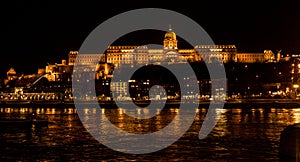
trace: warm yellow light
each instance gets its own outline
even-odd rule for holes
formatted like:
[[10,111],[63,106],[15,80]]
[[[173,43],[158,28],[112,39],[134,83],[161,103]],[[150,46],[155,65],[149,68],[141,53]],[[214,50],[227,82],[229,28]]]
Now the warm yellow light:
[[298,64],[298,68],[300,68],[300,64]]
[[300,85],[297,84],[293,85],[293,88],[299,88],[299,86]]

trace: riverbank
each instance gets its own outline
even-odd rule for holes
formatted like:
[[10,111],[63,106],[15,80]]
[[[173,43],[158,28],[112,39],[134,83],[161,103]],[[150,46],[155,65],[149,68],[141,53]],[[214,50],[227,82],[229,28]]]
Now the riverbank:
[[[230,100],[223,103],[212,101],[199,101],[193,100],[179,101],[170,101],[166,102],[165,107],[176,107],[180,106],[183,102],[186,104],[192,104],[199,103],[199,107],[209,107],[212,103],[216,107],[220,106],[225,108],[242,107],[249,107],[247,108],[256,107],[272,107],[277,108],[275,107],[296,108],[300,108],[300,100],[292,99],[238,99],[236,100]],[[60,107],[58,106],[67,107],[75,107],[74,101],[49,100],[37,100],[29,101],[11,100],[8,101],[0,101],[0,107],[32,107],[49,106],[49,107],[53,106]],[[102,107],[111,108],[118,108],[114,101],[76,101],[76,105],[90,106],[94,106],[99,105]],[[133,103],[130,101],[118,101],[118,106],[122,106],[127,107],[125,106]],[[148,106],[150,102],[140,101],[135,104],[141,107],[145,107]],[[162,104],[157,103],[161,106]]]

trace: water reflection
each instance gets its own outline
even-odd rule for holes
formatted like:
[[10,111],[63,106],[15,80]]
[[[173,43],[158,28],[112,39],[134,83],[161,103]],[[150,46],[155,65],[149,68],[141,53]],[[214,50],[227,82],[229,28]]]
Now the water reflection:
[[[73,161],[92,160],[113,160],[117,159],[122,161],[127,160],[178,160],[197,160],[201,159],[205,161],[230,160],[239,161],[243,160],[250,161],[279,161],[278,152],[281,131],[287,126],[296,123],[300,123],[300,108],[289,109],[285,108],[244,108],[216,109],[218,123],[208,137],[202,140],[198,140],[198,134],[207,112],[207,108],[199,108],[194,110],[196,114],[193,125],[189,129],[179,140],[167,148],[157,152],[136,156],[117,152],[101,144],[93,138],[80,121],[75,108],[57,108],[53,107],[47,108],[42,107],[36,108],[31,107],[25,108],[0,108],[0,117],[9,116],[16,113],[23,115],[34,112],[38,114],[47,116],[52,122],[46,126],[40,127],[33,126],[29,127],[1,127],[0,136],[0,143],[1,161],[5,159],[16,161],[23,160],[27,161],[46,160],[69,160]],[[157,115],[147,119],[136,119],[131,117],[126,114],[126,109],[86,108],[83,110],[85,121],[92,121],[103,116],[107,117],[118,129],[133,133],[147,134],[161,130],[174,120],[174,126],[172,130],[175,134],[180,124],[178,118],[184,119],[186,116],[180,116],[176,118],[181,110],[177,108],[164,109],[155,109]],[[87,125],[90,130],[101,128],[103,130],[107,130],[109,123]],[[136,113],[147,116],[150,112],[145,108],[136,109]]]

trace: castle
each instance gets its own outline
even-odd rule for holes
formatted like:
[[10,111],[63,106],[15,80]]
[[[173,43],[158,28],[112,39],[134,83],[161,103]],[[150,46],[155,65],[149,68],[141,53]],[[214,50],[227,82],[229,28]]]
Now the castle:
[[[164,34],[161,48],[154,48],[150,45],[134,46],[116,46],[114,45],[108,46],[104,53],[96,54],[79,54],[78,51],[70,51],[68,55],[68,59],[64,60],[60,63],[48,64],[42,73],[40,68],[38,77],[45,78],[50,82],[59,82],[68,85],[72,82],[74,66],[76,64],[83,68],[83,71],[88,71],[85,75],[89,75],[87,80],[95,79],[100,81],[102,85],[108,86],[106,92],[110,88],[119,90],[123,88],[124,92],[119,92],[126,94],[125,90],[129,83],[124,81],[121,83],[114,82],[110,83],[109,79],[113,77],[113,72],[115,68],[130,68],[134,66],[153,65],[169,64],[200,63],[204,62],[208,64],[216,60],[224,63],[226,70],[229,90],[234,94],[244,93],[248,95],[251,94],[261,94],[261,92],[277,92],[281,91],[287,93],[295,89],[295,85],[299,85],[299,80],[300,68],[298,56],[295,55],[283,57],[279,50],[276,55],[270,50],[265,50],[260,53],[238,53],[235,45],[196,45],[192,48],[188,49],[179,49],[177,37],[174,31],[171,28]],[[209,78],[201,79],[200,77],[199,83],[201,88],[207,87],[207,92],[210,92],[210,83]],[[8,76],[11,80],[17,78],[15,73],[9,72]],[[228,63],[234,63],[236,67],[227,67]],[[31,83],[30,88],[40,80],[38,78],[35,82]],[[256,87],[259,80],[262,88]],[[269,69],[267,73],[266,69]],[[257,88],[252,88],[252,86]]]

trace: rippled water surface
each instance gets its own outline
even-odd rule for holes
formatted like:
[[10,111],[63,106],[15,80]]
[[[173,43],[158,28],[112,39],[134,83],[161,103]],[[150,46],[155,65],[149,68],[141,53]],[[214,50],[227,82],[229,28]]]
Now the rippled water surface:
[[[168,147],[158,151],[146,154],[141,154],[133,155],[115,151],[100,143],[95,139],[91,135],[83,126],[75,108],[57,108],[0,108],[1,116],[8,116],[17,114],[21,116],[31,112],[35,112],[42,116],[47,116],[51,122],[45,126],[38,126],[34,125],[26,126],[1,126],[0,137],[0,161],[99,161],[103,160],[114,161],[280,161],[278,154],[280,138],[280,134],[286,126],[300,122],[300,108],[289,109],[281,108],[245,108],[217,109],[220,114],[218,118],[218,122],[211,133],[205,139],[199,140],[198,137],[199,131],[206,115],[207,109],[203,108],[195,109],[196,116],[193,124],[185,134],[177,141]],[[84,120],[94,120],[100,115],[105,115],[113,125],[122,130],[133,133],[144,134],[150,133],[158,131],[168,125],[172,120],[176,120],[175,116],[180,115],[177,108],[170,108],[149,119],[134,119],[127,116],[125,109],[107,109],[87,108],[79,111],[82,111],[84,115]],[[146,108],[136,109],[136,114],[146,115],[150,111]],[[93,130],[93,126],[86,129]],[[176,132],[176,126],[172,131]],[[109,125],[102,125],[103,128]]]

